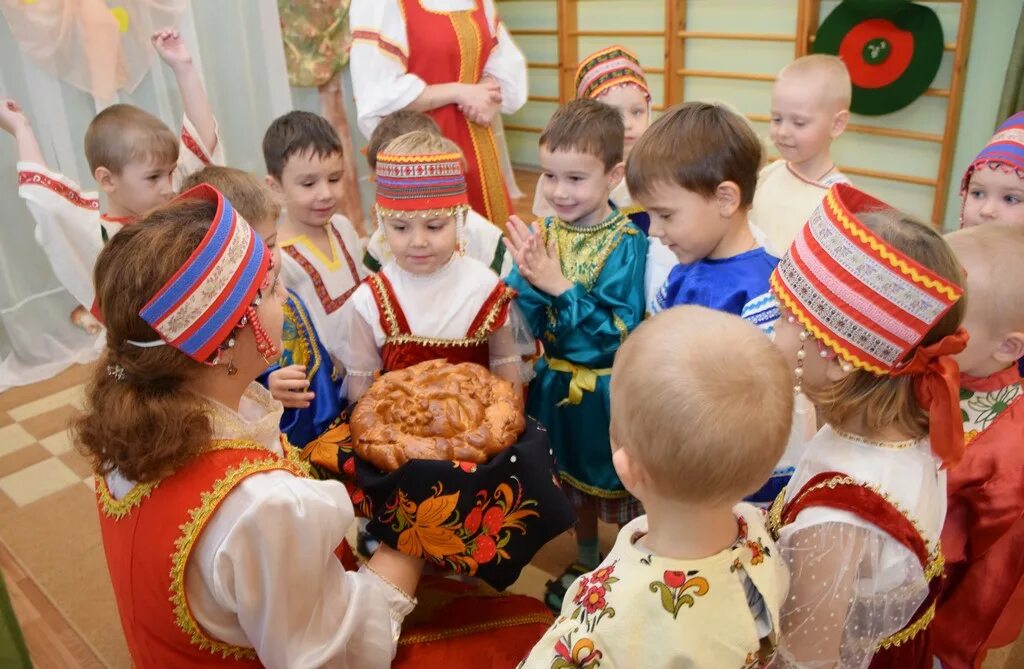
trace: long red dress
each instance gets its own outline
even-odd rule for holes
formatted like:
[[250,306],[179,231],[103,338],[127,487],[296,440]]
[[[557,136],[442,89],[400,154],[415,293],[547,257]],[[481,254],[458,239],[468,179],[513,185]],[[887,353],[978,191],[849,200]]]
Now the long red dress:
[[[425,9],[418,0],[400,0],[407,26],[416,28],[408,30],[408,72],[419,77],[428,85],[456,82],[471,84],[479,82],[488,58],[498,41],[488,24],[483,3],[477,2],[474,10],[442,12]],[[498,147],[492,128],[470,122],[453,103],[428,112],[440,127],[443,135],[458,144],[468,164],[466,175],[470,206],[491,221],[502,226],[512,212],[511,202],[501,169]]]

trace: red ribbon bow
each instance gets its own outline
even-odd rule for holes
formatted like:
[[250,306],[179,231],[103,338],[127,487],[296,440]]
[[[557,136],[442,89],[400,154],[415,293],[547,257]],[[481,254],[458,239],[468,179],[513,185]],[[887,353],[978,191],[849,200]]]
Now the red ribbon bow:
[[957,463],[962,456],[965,447],[962,417],[959,402],[959,368],[952,356],[965,350],[969,334],[962,328],[930,345],[918,347],[911,358],[900,365],[892,372],[892,376],[914,376],[913,383],[916,400],[929,413],[929,434],[932,451],[942,459],[944,467],[949,467]]

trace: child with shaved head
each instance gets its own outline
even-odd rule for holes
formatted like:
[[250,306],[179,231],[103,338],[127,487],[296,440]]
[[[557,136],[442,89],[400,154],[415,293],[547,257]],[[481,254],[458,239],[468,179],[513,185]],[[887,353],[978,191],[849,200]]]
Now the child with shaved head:
[[957,358],[961,373],[960,404],[967,446],[962,461],[949,471],[947,480],[948,510],[940,541],[946,561],[946,583],[933,626],[933,649],[945,667],[980,667],[987,650],[1012,643],[1020,633],[1024,619],[1024,529],[1024,391],[1016,361],[1024,355],[1024,241],[1024,228],[1008,224],[992,224],[968,228],[947,235],[947,240],[967,273],[968,300],[964,324],[970,337],[967,347]]
[[770,137],[781,158],[761,170],[750,216],[752,223],[766,236],[765,247],[775,255],[782,256],[832,184],[849,181],[836,168],[831,155],[831,144],[847,127],[852,91],[850,76],[843,62],[836,56],[816,54],[798,58],[780,71],[774,84],[771,101]]
[[763,666],[774,651],[779,623],[779,611],[788,591],[788,573],[764,525],[762,512],[740,500],[757,489],[772,471],[786,444],[792,408],[791,374],[781,354],[757,327],[734,315],[695,306],[681,306],[661,312],[638,327],[617,351],[611,382],[611,440],[614,466],[625,487],[643,504],[646,514],[623,526],[613,549],[597,569],[578,578],[567,591],[559,617],[524,662],[523,667],[596,666],[599,659],[613,666],[676,667]]

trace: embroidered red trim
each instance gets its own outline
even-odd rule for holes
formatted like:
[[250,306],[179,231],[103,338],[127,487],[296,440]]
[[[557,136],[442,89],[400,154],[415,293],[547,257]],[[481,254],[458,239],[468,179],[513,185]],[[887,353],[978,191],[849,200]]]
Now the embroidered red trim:
[[98,210],[100,206],[99,199],[86,198],[78,191],[53,178],[39,172],[27,171],[19,171],[18,176],[19,186],[29,184],[38,185],[48,189],[67,200],[73,205],[90,210]]
[[100,218],[105,221],[122,225],[122,226],[135,224],[140,220],[139,218],[130,216],[120,217],[116,217],[105,214],[101,214]]
[[211,161],[204,151],[199,142],[191,135],[186,127],[182,127],[181,134],[181,142],[205,165],[210,165]]
[[353,286],[338,297],[332,298],[328,291],[321,275],[307,258],[292,245],[283,246],[283,251],[295,260],[311,279],[317,296],[326,313],[330,314],[339,309],[348,299],[360,284],[360,278],[355,264],[340,234],[332,225],[330,229],[346,261],[353,280]]
[[398,46],[386,40],[378,33],[373,31],[357,29],[352,31],[352,37],[353,41],[362,41],[374,43],[380,49],[386,53],[398,59],[404,66],[408,66],[408,57]]

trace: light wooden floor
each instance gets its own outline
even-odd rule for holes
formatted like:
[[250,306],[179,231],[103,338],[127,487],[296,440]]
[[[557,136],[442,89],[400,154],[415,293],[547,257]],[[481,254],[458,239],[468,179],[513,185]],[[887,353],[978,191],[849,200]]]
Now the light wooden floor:
[[39,669],[102,669],[104,665],[46,596],[24,572],[4,545],[0,543],[0,566],[35,667]]

